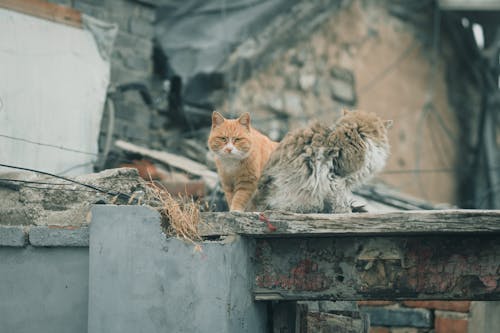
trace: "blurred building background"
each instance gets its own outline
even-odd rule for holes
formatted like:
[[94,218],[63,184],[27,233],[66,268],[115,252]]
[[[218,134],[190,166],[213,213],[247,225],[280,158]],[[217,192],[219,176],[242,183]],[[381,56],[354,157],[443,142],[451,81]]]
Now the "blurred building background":
[[[77,12],[118,26],[110,61],[110,88],[106,97],[115,103],[113,110],[105,109],[102,117],[98,153],[85,159],[97,170],[121,165],[139,157],[113,145],[116,138],[150,149],[171,152],[214,167],[205,142],[208,135],[211,111],[217,109],[229,117],[250,111],[253,125],[277,141],[290,130],[316,120],[332,124],[343,108],[368,110],[395,121],[390,133],[392,153],[387,165],[376,181],[399,191],[435,204],[445,203],[464,208],[500,208],[499,87],[500,4],[493,0],[461,1],[456,0],[400,1],[396,0],[372,1],[353,0],[333,1],[237,0],[233,1],[121,0],[50,0]],[[57,171],[71,170],[69,165]]]
[[500,208],[498,96],[499,6],[496,1],[317,1],[313,2],[295,1],[149,1],[125,2],[119,7],[116,1],[76,1],[65,1],[81,11],[105,20],[115,20],[120,26],[112,63],[111,81],[117,84],[141,81],[159,97],[165,90],[164,103],[156,111],[144,109],[143,102],[132,93],[125,93],[125,103],[117,113],[118,120],[115,135],[156,149],[169,149],[205,163],[205,140],[212,110],[217,109],[232,117],[249,110],[254,126],[278,140],[289,130],[315,120],[332,123],[344,107],[372,111],[395,122],[390,134],[392,154],[380,180],[402,192],[436,203],[449,203],[466,208]]
[[[377,186],[364,189],[365,197],[389,195],[374,189],[389,188],[416,199],[404,203],[408,209],[439,207],[442,202],[464,208],[500,208],[500,103],[499,86],[500,64],[500,2],[493,0],[340,0],[336,1],[260,0],[155,0],[40,0],[16,1],[0,0],[0,17],[9,18],[20,12],[71,26],[58,31],[67,37],[74,33],[88,42],[91,32],[98,44],[86,45],[88,54],[73,37],[30,40],[41,49],[65,50],[65,59],[76,63],[59,62],[52,52],[39,51],[15,55],[20,59],[29,56],[41,57],[58,70],[34,79],[12,70],[1,88],[29,81],[38,96],[33,100],[0,90],[0,125],[3,154],[28,167],[68,175],[120,166],[136,166],[145,178],[167,178],[186,191],[188,182],[196,195],[211,194],[213,186],[195,180],[206,173],[198,168],[205,165],[213,170],[213,161],[206,146],[212,112],[215,108],[230,118],[249,111],[254,126],[278,141],[290,130],[316,120],[328,124],[333,123],[344,108],[371,111],[395,122],[390,134],[392,153],[385,169],[374,182]],[[444,302],[368,302],[359,304],[388,319],[372,332],[489,332],[498,327],[497,316],[485,314],[498,313],[498,303]],[[0,50],[23,50],[22,39],[3,28],[0,32]],[[14,128],[12,102],[17,100],[24,115]],[[96,59],[103,41],[112,46],[109,59]],[[35,118],[29,103],[40,105],[47,101],[59,108],[41,108]],[[56,155],[63,151],[68,160],[59,158],[54,165],[49,163],[44,149]],[[160,163],[158,158],[147,159],[156,152],[168,152],[169,163]],[[37,156],[28,162],[21,159],[33,147]],[[114,144],[115,140],[133,144],[142,150]],[[72,106],[76,96],[87,101],[79,104],[84,110]],[[70,66],[81,66],[67,78]],[[389,328],[400,325],[404,321],[406,330]],[[32,20],[26,25],[34,30],[37,26]],[[82,66],[82,54],[90,55]],[[84,29],[85,33],[72,31],[75,27]],[[90,65],[89,57],[101,67]],[[99,131],[96,119],[102,115]],[[113,30],[112,37],[102,33]],[[12,56],[5,52],[0,57]]]

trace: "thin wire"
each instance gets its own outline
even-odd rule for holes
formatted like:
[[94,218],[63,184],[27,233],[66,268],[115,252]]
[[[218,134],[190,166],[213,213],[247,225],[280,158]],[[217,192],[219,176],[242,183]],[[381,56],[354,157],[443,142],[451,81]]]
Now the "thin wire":
[[438,58],[439,32],[440,30],[440,12],[437,2],[434,9],[433,26],[433,51],[431,63],[431,71],[429,81],[429,85],[427,101],[420,113],[418,122],[416,135],[417,137],[415,144],[415,180],[420,193],[423,198],[427,199],[428,197],[422,182],[420,168],[421,149],[423,138],[423,128],[426,117],[430,114],[434,104],[434,95],[436,76],[436,69]]
[[16,179],[4,178],[0,178],[0,181],[4,181],[17,182],[31,184],[51,185],[56,186],[74,186],[74,184],[66,183],[54,183],[37,181],[33,181]]
[[95,156],[99,156],[99,154],[80,150],[75,149],[62,146],[58,146],[56,145],[38,142],[22,138],[10,136],[8,135],[0,134],[0,137],[2,137],[17,141],[24,142],[41,146],[43,146],[60,149],[61,150],[73,152],[82,154]]
[[402,61],[406,59],[406,58],[417,45],[418,45],[416,41],[414,41],[391,63],[389,65],[376,75],[367,83],[361,87],[360,86],[359,93],[360,95],[366,93],[378,84],[384,78],[395,69],[397,68]]
[[67,181],[73,183],[92,189],[102,193],[111,195],[116,196],[123,196],[129,199],[132,197],[128,194],[123,193],[118,191],[110,191],[102,189],[98,187],[73,180],[72,179],[57,175],[51,173],[38,170],[29,168],[14,166],[6,164],[0,164],[0,167],[4,167],[9,168],[21,170],[33,172],[49,176]]

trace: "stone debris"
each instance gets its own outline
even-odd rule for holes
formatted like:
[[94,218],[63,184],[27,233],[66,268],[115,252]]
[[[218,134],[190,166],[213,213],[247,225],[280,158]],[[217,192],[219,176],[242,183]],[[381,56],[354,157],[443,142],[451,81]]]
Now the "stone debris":
[[[137,169],[121,168],[119,169],[110,169],[97,173],[75,177],[74,180],[109,192],[109,194],[100,192],[80,185],[52,177],[39,175],[28,172],[13,172],[5,174],[0,174],[0,187],[0,225],[48,225],[75,226],[88,224],[87,216],[93,204],[128,204],[127,195],[136,197],[141,193],[147,193],[146,182],[140,178]],[[117,197],[119,193],[127,194],[125,197]]]

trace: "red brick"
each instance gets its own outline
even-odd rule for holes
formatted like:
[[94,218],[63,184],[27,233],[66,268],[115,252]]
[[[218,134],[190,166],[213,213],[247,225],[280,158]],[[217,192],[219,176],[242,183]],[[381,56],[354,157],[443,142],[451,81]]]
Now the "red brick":
[[435,321],[435,333],[467,333],[468,327],[468,321],[465,319],[459,319],[436,316]]
[[464,312],[468,312],[470,305],[470,301],[404,301],[403,304],[408,307],[421,308],[434,309],[447,311]]
[[395,302],[393,301],[374,300],[373,300],[367,300],[363,301],[358,301],[358,306],[385,306],[395,304]]
[[390,333],[390,332],[389,328],[385,327],[370,327],[370,331],[368,332],[373,333]]

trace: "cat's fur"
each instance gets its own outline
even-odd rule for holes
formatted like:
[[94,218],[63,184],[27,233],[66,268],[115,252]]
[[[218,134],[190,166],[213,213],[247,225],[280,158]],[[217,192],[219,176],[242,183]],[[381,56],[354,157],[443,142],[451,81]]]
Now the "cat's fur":
[[298,130],[288,134],[271,156],[259,182],[258,189],[252,200],[253,204],[257,210],[283,210],[301,213],[338,213],[351,212],[351,192],[354,187],[369,179],[373,174],[381,170],[384,166],[389,153],[389,146],[387,136],[387,130],[393,122],[383,121],[374,114],[361,111],[346,112],[332,127],[327,127],[318,123],[303,129]]
[[251,127],[249,114],[245,113],[237,119],[226,119],[218,112],[214,111],[212,117],[212,128],[208,140],[208,145],[210,149],[215,155],[215,161],[222,188],[225,194],[228,205],[231,211],[244,211],[256,189],[258,181],[265,166],[272,152],[276,148],[278,144]]

